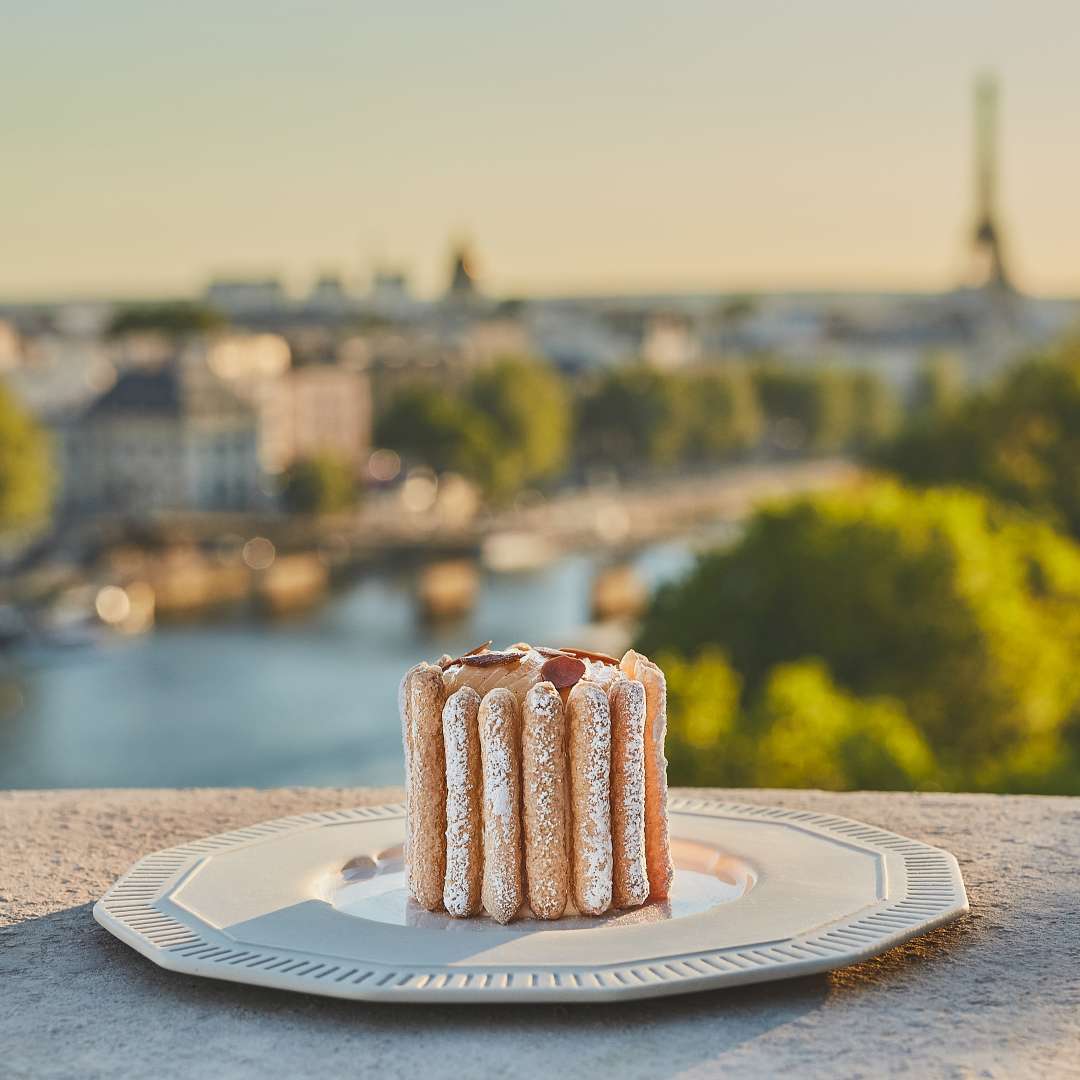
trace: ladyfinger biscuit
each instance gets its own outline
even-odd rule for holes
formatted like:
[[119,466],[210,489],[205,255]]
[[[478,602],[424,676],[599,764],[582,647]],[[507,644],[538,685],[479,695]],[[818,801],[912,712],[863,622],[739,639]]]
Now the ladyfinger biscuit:
[[408,684],[414,669],[409,669],[400,681],[397,698],[402,730],[403,753],[404,759],[406,824],[403,848],[404,861],[407,868],[409,861],[409,822],[412,812],[412,786],[410,777],[411,767],[411,745],[408,703]]
[[444,689],[442,674],[438,667],[422,664],[410,671],[406,688],[406,703],[408,715],[408,876],[410,891],[420,905],[429,910],[438,910],[442,905],[445,867],[446,795],[445,761],[442,728]]
[[611,722],[611,778],[612,906],[622,908],[639,906],[647,900],[650,892],[645,849],[645,764],[644,739],[646,716],[645,689],[640,681],[623,678],[610,686],[609,695]]
[[533,685],[526,695],[522,716],[522,790],[526,885],[529,905],[534,915],[542,919],[558,919],[565,909],[569,888],[567,763],[566,758],[566,723],[562,698],[550,681]]
[[571,813],[572,888],[575,906],[583,914],[601,914],[610,906],[612,894],[612,861],[610,797],[611,729],[609,704],[606,693],[595,684],[583,681],[576,684],[569,694],[566,705],[570,767]]
[[516,697],[507,689],[498,687],[486,693],[480,704],[478,718],[483,780],[482,816],[483,826],[483,855],[482,896],[483,906],[491,917],[504,924],[513,919],[522,903],[522,881],[520,794],[520,712]]
[[442,725],[446,770],[446,864],[443,900],[446,910],[451,916],[466,917],[478,914],[481,908],[481,876],[483,862],[481,812],[481,796],[482,780],[478,720],[480,697],[476,691],[466,685],[447,698],[442,714]]
[[664,750],[666,730],[666,680],[658,665],[631,649],[622,657],[621,666],[628,677],[639,681],[645,686],[646,718],[644,740],[645,768],[645,846],[651,900],[667,899],[673,875],[667,817],[667,762]]

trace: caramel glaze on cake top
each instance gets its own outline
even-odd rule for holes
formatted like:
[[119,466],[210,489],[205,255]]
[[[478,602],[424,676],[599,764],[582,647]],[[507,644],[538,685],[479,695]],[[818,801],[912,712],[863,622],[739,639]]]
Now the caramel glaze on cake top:
[[618,660],[603,654],[574,649],[558,649],[520,644],[498,651],[491,651],[489,642],[458,658],[443,657],[440,662],[449,695],[462,686],[470,686],[482,696],[498,686],[509,689],[523,706],[528,690],[539,683],[548,681],[559,691],[565,702],[571,688],[583,679],[601,685],[605,690],[622,675]]

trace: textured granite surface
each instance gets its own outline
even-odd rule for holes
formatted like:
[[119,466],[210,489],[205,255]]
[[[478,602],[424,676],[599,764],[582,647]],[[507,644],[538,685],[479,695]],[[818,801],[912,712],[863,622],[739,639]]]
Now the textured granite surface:
[[1080,799],[987,796],[749,791],[714,793],[721,797],[828,812],[856,818],[950,849],[960,861],[971,900],[971,915],[867,963],[800,980],[623,1004],[491,1008],[371,1004],[337,1001],[189,977],[162,971],[111,937],[91,917],[92,902],[140,855],[187,840],[294,812],[396,800],[396,790],[295,789],[0,792],[0,1077],[288,1077],[358,1075],[432,1080],[437,1077],[698,1077],[722,1075],[816,1077],[1080,1077]]

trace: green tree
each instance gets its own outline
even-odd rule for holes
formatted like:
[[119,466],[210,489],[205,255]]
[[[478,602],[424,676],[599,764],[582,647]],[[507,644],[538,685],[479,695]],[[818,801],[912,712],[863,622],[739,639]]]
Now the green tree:
[[354,470],[348,461],[331,454],[321,454],[298,460],[286,470],[282,491],[282,503],[290,513],[305,514],[330,513],[347,509],[356,503],[358,489]]
[[678,463],[684,455],[691,420],[692,404],[683,384],[676,377],[660,373],[641,364],[614,370],[602,377],[584,396],[579,409],[576,443],[581,460],[587,464],[605,464],[626,471],[648,467],[665,467]]
[[772,668],[757,705],[754,727],[761,734],[756,742],[752,782],[760,786],[791,787],[817,787],[832,790],[868,789],[907,790],[926,786],[938,779],[938,768],[928,744],[897,701],[886,698],[859,698],[836,687],[821,661],[807,660]]
[[841,448],[851,439],[855,405],[851,378],[827,366],[808,370],[767,365],[755,370],[754,379],[760,401],[772,432],[773,440],[784,449],[830,452]]
[[1080,549],[1042,524],[1006,513],[976,494],[954,490],[913,491],[882,483],[856,491],[793,501],[759,511],[736,546],[704,555],[686,579],[659,590],[643,622],[638,647],[655,654],[668,649],[692,658],[710,645],[724,650],[744,682],[744,701],[757,698],[776,665],[820,657],[846,693],[897,700],[949,775],[983,787],[1000,771],[1003,758],[1061,739],[1080,695]]
[[1080,538],[1080,345],[1070,343],[1055,356],[1031,360],[1013,369],[999,384],[971,397],[952,410],[920,416],[874,458],[878,464],[914,484],[958,484],[977,488],[1035,512]]
[[53,484],[53,477],[48,440],[45,433],[19,404],[8,388],[0,382],[0,532],[31,526],[45,518],[50,507]]
[[687,427],[685,434],[684,456],[703,461],[719,461],[755,446],[761,434],[762,418],[754,385],[745,367],[730,365],[718,370],[707,370],[674,377],[681,379],[686,400]]
[[936,786],[942,777],[927,743],[898,702],[885,698],[861,699],[837,687],[820,660],[807,660],[773,667],[755,699],[742,704],[741,679],[719,650],[708,646],[694,659],[661,653],[661,661],[667,677],[669,726],[666,746],[672,783],[711,786],[747,786],[897,789]]
[[914,416],[934,418],[949,412],[961,401],[964,391],[964,374],[962,365],[958,358],[948,353],[932,352],[923,358],[912,391],[910,402],[911,411]]
[[700,786],[741,786],[750,783],[753,770],[753,733],[745,730],[745,715],[740,712],[742,681],[721,650],[706,646],[693,660],[672,652],[660,653],[659,661],[665,673],[667,685],[668,723],[666,750],[669,762],[669,773],[673,783]]
[[494,477],[494,494],[507,495],[527,484],[546,482],[560,475],[565,469],[569,452],[571,425],[570,401],[562,378],[546,364],[535,360],[504,359],[476,373],[466,390],[466,399],[474,411],[487,418],[493,429],[499,455],[505,459],[504,472]]
[[851,426],[851,443],[855,449],[866,450],[879,445],[896,434],[901,422],[901,412],[898,400],[888,383],[875,373],[860,371],[851,375],[851,388],[853,412]]
[[438,471],[454,470],[476,482],[489,498],[499,503],[529,484],[542,483],[558,476],[564,469],[569,447],[571,408],[563,383],[553,371],[539,362],[506,360],[476,374],[460,394],[421,382],[403,388],[393,397],[376,424],[376,441],[395,450],[412,463],[423,463]]
[[378,444],[395,450],[411,463],[428,465],[437,471],[455,470],[475,476],[485,460],[495,454],[496,435],[489,419],[457,396],[426,382],[418,382],[400,389],[391,399],[377,421],[375,435]]
[[222,328],[227,325],[227,317],[215,308],[199,303],[184,301],[170,301],[136,304],[117,308],[107,328],[107,336],[117,337],[136,332],[158,332],[171,336],[206,333]]

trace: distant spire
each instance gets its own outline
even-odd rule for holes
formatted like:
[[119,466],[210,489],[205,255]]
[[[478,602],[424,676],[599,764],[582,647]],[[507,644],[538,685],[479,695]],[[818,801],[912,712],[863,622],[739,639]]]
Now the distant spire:
[[479,292],[470,251],[466,243],[458,243],[454,249],[450,284],[447,295],[449,299],[463,301],[475,298]]
[[976,284],[1004,292],[1015,291],[1005,265],[1002,234],[999,221],[997,203],[998,174],[997,149],[998,86],[995,76],[984,72],[977,78],[975,88],[975,135],[974,148],[975,222],[973,237],[973,245],[976,262]]

